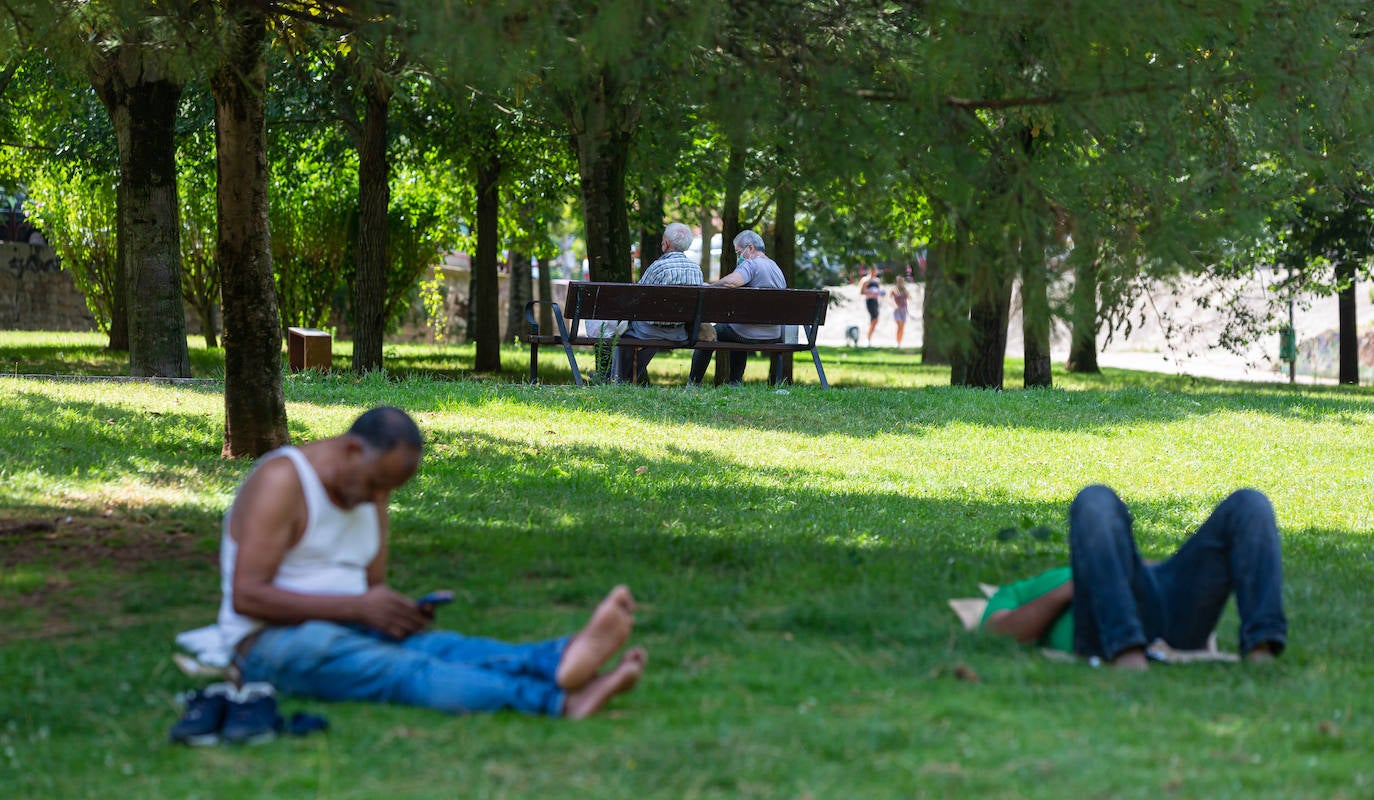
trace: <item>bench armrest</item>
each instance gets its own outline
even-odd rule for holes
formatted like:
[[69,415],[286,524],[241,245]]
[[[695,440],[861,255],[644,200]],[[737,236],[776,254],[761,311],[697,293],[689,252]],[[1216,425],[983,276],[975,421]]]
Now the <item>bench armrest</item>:
[[537,307],[544,304],[550,304],[556,311],[558,308],[558,304],[551,300],[534,299],[527,302],[524,309],[524,316],[529,328],[530,335],[539,335],[540,332],[538,319],[535,313]]

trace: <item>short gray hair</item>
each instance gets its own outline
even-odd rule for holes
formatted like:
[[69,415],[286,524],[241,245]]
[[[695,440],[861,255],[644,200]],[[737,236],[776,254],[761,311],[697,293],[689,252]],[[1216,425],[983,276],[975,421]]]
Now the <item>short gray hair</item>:
[[685,251],[690,248],[694,237],[692,231],[687,225],[680,223],[671,223],[664,229],[663,240],[676,251]]
[[738,247],[751,246],[762,253],[766,251],[764,242],[761,236],[752,230],[744,230],[737,235],[733,240],[733,246]]

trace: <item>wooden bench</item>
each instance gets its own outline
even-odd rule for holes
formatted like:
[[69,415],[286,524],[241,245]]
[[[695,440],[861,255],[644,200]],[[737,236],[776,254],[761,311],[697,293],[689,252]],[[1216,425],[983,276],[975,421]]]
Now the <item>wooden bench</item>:
[[[526,340],[530,347],[530,382],[538,383],[538,349],[543,344],[563,347],[576,385],[584,383],[572,350],[576,346],[592,346],[604,341],[580,331],[585,320],[645,321],[685,324],[689,337],[684,341],[620,337],[615,341],[619,346],[780,353],[810,352],[822,388],[829,388],[815,344],[819,327],[824,323],[829,303],[829,292],[821,290],[704,287],[700,286],[669,286],[592,282],[569,282],[564,309],[550,300],[529,301],[524,312],[530,327]],[[697,340],[700,329],[704,323],[727,323],[796,326],[803,335],[796,342],[742,343]],[[547,333],[540,332],[536,314],[539,304],[551,304],[555,330]]]

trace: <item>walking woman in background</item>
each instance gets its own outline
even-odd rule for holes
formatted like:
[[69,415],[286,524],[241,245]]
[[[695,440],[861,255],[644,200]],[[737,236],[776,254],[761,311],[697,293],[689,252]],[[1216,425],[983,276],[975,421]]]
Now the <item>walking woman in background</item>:
[[904,329],[908,316],[908,306],[910,295],[905,279],[899,275],[895,277],[894,287],[891,297],[894,303],[893,319],[896,324],[896,344],[899,349],[902,344]]

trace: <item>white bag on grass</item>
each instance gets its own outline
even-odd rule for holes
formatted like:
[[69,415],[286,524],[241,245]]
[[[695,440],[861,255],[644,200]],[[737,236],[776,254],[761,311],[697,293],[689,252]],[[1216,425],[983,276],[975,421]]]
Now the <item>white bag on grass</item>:
[[611,339],[621,335],[625,332],[628,326],[628,321],[586,319],[584,323],[584,329],[588,337],[596,339]]

